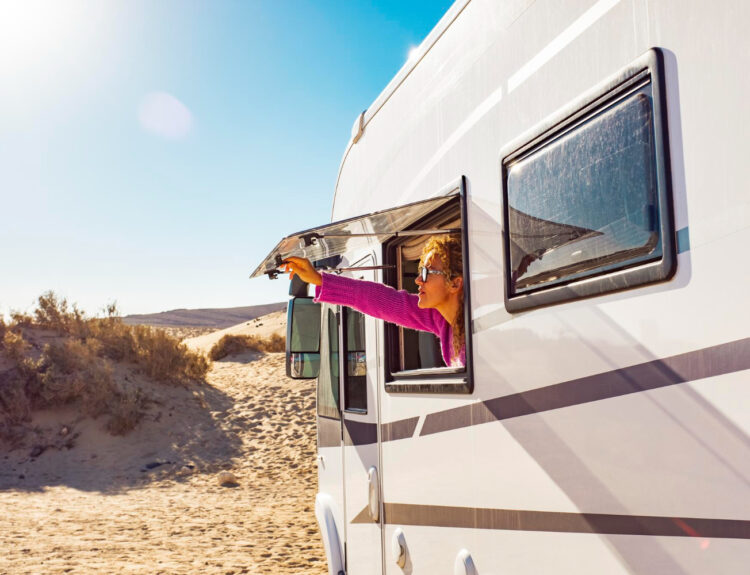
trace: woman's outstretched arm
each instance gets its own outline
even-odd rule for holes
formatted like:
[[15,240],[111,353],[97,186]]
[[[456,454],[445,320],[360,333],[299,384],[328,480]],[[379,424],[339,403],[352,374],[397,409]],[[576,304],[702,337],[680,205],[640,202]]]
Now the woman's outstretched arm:
[[317,301],[348,306],[370,316],[412,329],[431,332],[440,335],[442,325],[445,321],[437,310],[418,308],[418,297],[403,290],[398,290],[380,283],[348,278],[324,272],[321,276],[321,285],[316,288],[315,297]]
[[398,291],[391,287],[379,283],[353,279],[326,273],[322,274],[317,271],[308,259],[295,257],[290,257],[285,260],[285,271],[290,272],[290,280],[296,273],[304,282],[316,285],[315,300],[322,302],[348,306],[373,317],[413,329],[431,332],[439,336],[445,321],[437,310],[418,308],[418,297],[403,290]]

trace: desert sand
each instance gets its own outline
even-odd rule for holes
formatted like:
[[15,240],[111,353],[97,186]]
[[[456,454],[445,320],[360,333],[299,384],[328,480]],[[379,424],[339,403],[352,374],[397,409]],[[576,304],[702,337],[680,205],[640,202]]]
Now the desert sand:
[[286,310],[268,314],[264,316],[223,329],[214,331],[194,337],[190,337],[183,342],[191,349],[207,354],[212,347],[225,335],[255,335],[262,338],[267,338],[274,334],[282,336],[286,336]]
[[[313,511],[317,482],[315,450],[314,381],[293,381],[284,376],[284,355],[250,352],[215,362],[206,385],[159,386],[144,419],[136,429],[122,438],[107,435],[100,420],[77,419],[73,411],[37,412],[34,417],[36,430],[21,447],[0,454],[0,574],[114,573],[229,573],[325,574],[325,558]],[[284,327],[261,319],[238,328],[240,332]],[[237,480],[220,486],[219,474],[228,470]],[[193,348],[206,348],[208,341],[188,342]]]

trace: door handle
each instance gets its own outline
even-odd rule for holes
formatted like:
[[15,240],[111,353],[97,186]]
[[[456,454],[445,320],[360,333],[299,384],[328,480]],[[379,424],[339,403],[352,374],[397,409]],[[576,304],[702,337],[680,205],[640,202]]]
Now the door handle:
[[379,503],[379,485],[378,472],[376,467],[373,466],[368,469],[368,512],[373,522],[379,522],[379,517],[380,506]]

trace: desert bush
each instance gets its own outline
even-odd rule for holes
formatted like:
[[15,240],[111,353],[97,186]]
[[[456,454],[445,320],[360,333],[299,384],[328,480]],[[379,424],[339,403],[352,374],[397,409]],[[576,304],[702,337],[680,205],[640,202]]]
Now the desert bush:
[[6,356],[16,363],[21,362],[24,358],[26,353],[30,346],[21,333],[17,333],[13,331],[6,330],[0,343],[0,345]]
[[133,331],[137,346],[137,363],[141,365],[147,375],[159,381],[172,382],[203,379],[210,367],[209,362],[202,356],[191,351],[178,340],[159,329],[154,329],[144,326],[133,326]]
[[68,332],[68,325],[72,315],[68,309],[68,303],[65,298],[59,299],[54,292],[49,291],[39,296],[37,303],[37,307],[34,311],[35,324],[42,328],[55,330],[62,334]]
[[[109,413],[107,428],[112,434],[125,434],[136,426],[142,417],[147,398],[139,389],[118,383],[113,376],[113,361],[131,364],[129,369],[139,369],[154,380],[173,383],[203,380],[211,364],[203,355],[192,352],[178,340],[162,330],[123,324],[114,302],[105,307],[105,317],[88,318],[73,304],[49,291],[39,297],[37,306],[32,315],[14,311],[9,324],[0,318],[0,354],[11,362],[0,374],[0,439],[12,438],[19,433],[21,423],[28,420],[32,409],[77,403],[84,414],[94,417]],[[59,337],[42,348],[35,337],[34,328],[58,332]]]
[[98,341],[101,346],[100,354],[104,357],[117,361],[125,361],[136,362],[138,359],[138,347],[133,327],[125,324],[118,318],[95,318],[88,321],[89,337]]
[[117,391],[112,375],[112,367],[97,356],[98,346],[76,340],[66,340],[58,344],[45,346],[40,362],[38,384],[33,394],[39,407],[47,407],[80,401],[84,412],[88,415],[95,417],[108,411],[108,403]]
[[18,424],[29,419],[32,407],[31,402],[26,390],[28,381],[28,377],[22,370],[16,369],[12,369],[7,371],[0,373],[0,425],[7,427]]
[[11,317],[11,321],[10,328],[24,328],[29,327],[34,323],[34,318],[30,315],[23,312],[17,311],[12,311],[10,315]]
[[210,349],[209,356],[211,360],[216,361],[228,356],[248,351],[269,352],[281,352],[285,351],[285,338],[277,334],[272,334],[269,338],[264,339],[254,335],[225,335]]
[[107,424],[107,430],[114,435],[124,435],[136,427],[143,416],[146,401],[142,392],[138,389],[132,389],[118,393],[113,397],[109,407],[109,411],[111,416]]

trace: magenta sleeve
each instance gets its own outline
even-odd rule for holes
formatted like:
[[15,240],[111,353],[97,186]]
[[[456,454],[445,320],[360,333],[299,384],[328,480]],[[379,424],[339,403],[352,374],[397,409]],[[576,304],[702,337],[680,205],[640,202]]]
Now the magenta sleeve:
[[322,286],[316,286],[315,301],[348,306],[370,316],[412,329],[431,332],[440,336],[445,320],[436,309],[423,309],[418,307],[418,296],[380,283],[354,279],[326,273],[322,273]]

